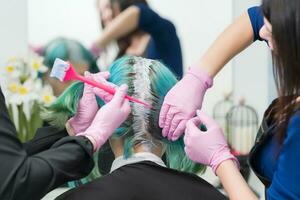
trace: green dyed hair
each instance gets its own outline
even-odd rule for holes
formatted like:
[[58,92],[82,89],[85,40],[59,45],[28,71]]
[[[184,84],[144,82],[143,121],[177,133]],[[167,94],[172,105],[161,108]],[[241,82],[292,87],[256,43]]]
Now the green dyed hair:
[[[131,151],[133,146],[146,143],[155,148],[158,143],[165,149],[166,165],[170,168],[182,171],[194,173],[204,172],[205,168],[204,166],[192,162],[186,155],[184,151],[184,147],[183,136],[176,141],[172,142],[164,138],[161,134],[162,130],[158,124],[160,108],[161,108],[164,98],[168,91],[176,84],[177,80],[174,74],[165,66],[161,63],[157,61],[131,56],[125,56],[115,61],[109,68],[110,76],[109,81],[119,86],[123,84],[128,84],[128,94],[135,97],[146,96],[136,93],[145,93],[149,94],[144,100],[152,105],[152,109],[146,113],[147,109],[135,103],[132,106],[132,111],[126,121],[113,133],[113,138],[123,137],[124,141],[124,157],[130,157],[132,152]],[[70,86],[57,100],[53,105],[48,108],[48,119],[50,118],[55,125],[58,125],[61,121],[63,126],[67,119],[74,115],[76,113],[77,105],[83,91],[83,83],[77,82]],[[143,84],[148,81],[149,83],[149,87],[139,91],[136,83],[137,79],[143,80],[139,83]],[[146,134],[138,130],[142,128],[141,121],[142,119],[145,123],[144,129]],[[99,107],[105,103],[98,99]],[[141,76],[145,71],[148,71],[146,76]],[[142,64],[146,62],[148,65]]]
[[43,52],[44,59],[44,63],[48,68],[52,68],[53,65],[56,58],[60,58],[61,59],[70,61],[72,63],[80,63],[84,62],[88,64],[90,72],[95,73],[99,71],[96,61],[90,52],[79,42],[74,40],[63,38],[56,38],[47,44]]

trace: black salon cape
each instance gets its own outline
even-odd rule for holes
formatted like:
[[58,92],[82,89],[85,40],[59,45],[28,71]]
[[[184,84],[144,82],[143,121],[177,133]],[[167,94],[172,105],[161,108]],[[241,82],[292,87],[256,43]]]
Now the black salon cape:
[[68,181],[81,178],[87,175],[92,169],[94,164],[92,158],[92,154],[93,148],[91,143],[85,137],[66,137],[66,131],[57,129],[52,127],[47,127],[39,129],[34,140],[23,145],[17,138],[15,128],[9,117],[5,104],[5,100],[0,87],[0,200],[8,200],[12,199],[19,200],[29,200],[41,199],[46,193]]
[[163,167],[149,161],[145,161],[137,163],[126,165],[112,172],[112,173],[99,178],[91,182],[69,191],[56,198],[56,200],[134,200],[216,200],[227,199],[222,194],[211,185],[196,175],[182,172]]

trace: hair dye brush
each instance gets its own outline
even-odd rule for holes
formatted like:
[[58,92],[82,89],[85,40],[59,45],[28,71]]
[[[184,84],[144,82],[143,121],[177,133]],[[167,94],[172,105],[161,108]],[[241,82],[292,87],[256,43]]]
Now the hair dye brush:
[[[56,58],[53,67],[51,71],[50,77],[54,77],[58,79],[62,82],[73,80],[77,80],[91,85],[95,87],[99,88],[113,95],[114,95],[116,91],[115,89],[111,87],[87,78],[76,73],[75,69],[72,67],[71,63],[67,62],[64,61],[58,58]],[[141,104],[150,109],[151,107],[150,105],[140,100],[135,98],[128,95],[124,97],[130,101]]]

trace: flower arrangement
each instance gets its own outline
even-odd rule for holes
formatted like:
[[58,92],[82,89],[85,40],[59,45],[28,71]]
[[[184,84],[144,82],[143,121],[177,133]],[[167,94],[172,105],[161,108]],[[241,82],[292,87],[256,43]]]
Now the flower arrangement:
[[18,134],[18,138],[23,142],[30,140],[34,135],[36,129],[42,126],[43,122],[40,116],[41,107],[49,105],[55,100],[52,89],[48,84],[44,83],[41,77],[41,74],[46,73],[49,69],[43,65],[43,58],[35,54],[31,54],[26,58],[20,58],[14,57],[9,59],[6,64],[2,73],[4,76],[0,78],[3,79],[1,84],[3,92],[6,98],[6,103],[10,116],[16,127]]

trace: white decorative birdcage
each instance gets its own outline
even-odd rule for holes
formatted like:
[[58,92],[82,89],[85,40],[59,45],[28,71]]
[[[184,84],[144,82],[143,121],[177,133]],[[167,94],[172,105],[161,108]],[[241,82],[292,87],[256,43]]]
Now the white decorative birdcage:
[[227,119],[226,117],[229,111],[233,106],[233,102],[231,98],[231,93],[228,93],[224,95],[224,99],[223,99],[216,104],[213,109],[213,117],[221,127],[224,132],[226,138],[228,139],[228,128]]
[[258,128],[258,117],[257,113],[254,108],[250,106],[245,104],[245,100],[241,99],[238,105],[231,108],[227,114],[226,118],[227,122],[227,127],[228,133],[227,138],[233,152],[237,155],[248,155],[251,149],[254,144],[255,138]]

